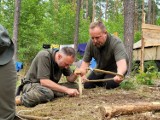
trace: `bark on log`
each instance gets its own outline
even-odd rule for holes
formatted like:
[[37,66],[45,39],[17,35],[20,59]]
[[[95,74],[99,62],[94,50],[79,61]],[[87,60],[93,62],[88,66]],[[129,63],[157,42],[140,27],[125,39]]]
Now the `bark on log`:
[[103,119],[102,120],[112,119],[110,118],[121,115],[124,115],[136,113],[140,113],[148,111],[156,111],[160,110],[160,102],[153,102],[147,103],[149,102],[145,102],[141,103],[131,104],[119,106],[108,106],[98,107],[98,111],[99,111],[101,116],[99,116]]

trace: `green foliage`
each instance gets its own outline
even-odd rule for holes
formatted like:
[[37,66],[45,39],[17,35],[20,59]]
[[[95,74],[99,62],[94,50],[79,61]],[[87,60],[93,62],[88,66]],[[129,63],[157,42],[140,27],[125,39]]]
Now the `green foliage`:
[[156,21],[156,25],[159,25],[160,27],[160,16]]
[[154,62],[152,61],[150,62],[146,62],[145,64],[145,68],[146,72],[138,72],[141,73],[137,75],[136,78],[137,82],[140,84],[149,85],[153,85],[154,83],[154,79],[158,77],[158,71],[157,67],[156,67]]
[[11,38],[13,30],[13,26],[14,12],[14,0],[1,0],[0,3],[0,24],[2,24],[8,31]]
[[125,80],[120,83],[120,88],[127,90],[133,89],[137,88],[136,87],[134,80],[130,79],[126,80]]
[[[19,25],[18,46],[18,59],[26,64],[30,64],[33,58],[34,58],[38,51],[42,49],[42,44],[73,44],[74,42],[75,23],[76,9],[76,1],[70,0],[21,0],[20,21]],[[124,22],[123,11],[123,2],[121,1],[116,2],[112,0],[109,0],[107,14],[107,19],[105,22],[108,32],[112,33],[117,32],[119,37],[123,40],[123,32],[124,34],[123,26]],[[14,5],[15,0],[1,0],[0,16],[0,20],[1,24],[5,26],[8,30],[11,37],[13,31]],[[89,15],[88,19],[84,19],[83,17],[85,10],[85,5],[81,11],[80,18],[79,39],[78,43],[85,43],[89,40],[89,35],[88,30],[90,22],[92,18],[92,5],[93,1],[89,0]],[[97,1],[96,14],[97,19],[101,14],[102,10],[100,6],[98,6],[100,1]],[[140,39],[140,34],[141,34],[138,30],[135,34],[135,42]],[[139,14],[141,13],[141,0],[138,4]],[[160,25],[160,20],[157,16],[157,25]],[[140,14],[138,20],[141,21]],[[102,2],[106,2],[105,0]],[[114,6],[117,5],[117,7]]]
[[140,31],[136,31],[134,34],[134,43],[139,42],[137,41],[141,40],[141,32]]
[[54,12],[56,14],[52,14],[54,15],[54,23],[53,30],[54,28],[53,35],[53,43],[60,44],[73,44],[74,29],[75,27],[75,10],[72,6],[72,4],[67,4],[63,5],[63,3],[58,9],[58,13]]
[[83,13],[81,10],[80,24],[79,33],[79,43],[84,43],[88,42],[89,38],[89,30],[88,32],[89,28],[90,20],[88,19],[83,19],[83,15],[82,17]]
[[107,23],[106,21],[105,24],[107,28],[107,31],[111,33],[112,34],[116,32],[118,32],[118,36],[122,41],[124,39],[123,35],[124,37],[123,33],[124,34],[123,24],[124,26],[124,18],[122,14],[117,14],[119,15],[115,16],[115,19],[108,19]]
[[42,48],[43,40],[44,37],[43,32],[44,32],[42,28],[43,24],[43,17],[45,12],[46,4],[41,2],[41,0],[23,0],[21,4],[21,19],[20,17],[19,39],[18,44],[20,49],[18,49],[18,56],[20,60],[21,61],[25,63],[31,63],[32,60],[38,51]]

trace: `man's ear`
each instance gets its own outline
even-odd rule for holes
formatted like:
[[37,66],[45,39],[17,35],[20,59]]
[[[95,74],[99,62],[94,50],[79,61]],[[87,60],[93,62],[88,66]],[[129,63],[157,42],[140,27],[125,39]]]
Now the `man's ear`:
[[62,55],[60,54],[58,54],[58,59],[59,61],[62,57]]

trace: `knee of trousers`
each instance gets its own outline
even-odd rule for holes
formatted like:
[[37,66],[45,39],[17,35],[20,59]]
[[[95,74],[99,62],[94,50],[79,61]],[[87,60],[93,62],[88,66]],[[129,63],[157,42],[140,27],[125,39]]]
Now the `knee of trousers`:
[[23,94],[21,98],[23,105],[27,107],[33,107],[37,105],[37,104],[44,103],[50,101],[54,98],[54,94],[52,90],[48,88],[41,86],[42,87],[38,87],[30,91]]

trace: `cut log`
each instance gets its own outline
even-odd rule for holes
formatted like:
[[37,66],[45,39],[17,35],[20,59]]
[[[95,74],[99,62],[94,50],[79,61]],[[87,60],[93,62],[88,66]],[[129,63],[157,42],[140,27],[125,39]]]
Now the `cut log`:
[[111,119],[113,117],[121,115],[125,115],[129,114],[140,113],[148,111],[156,111],[160,110],[160,102],[143,102],[141,103],[135,103],[126,105],[118,106],[108,106],[98,107],[98,110],[100,113],[102,120]]

